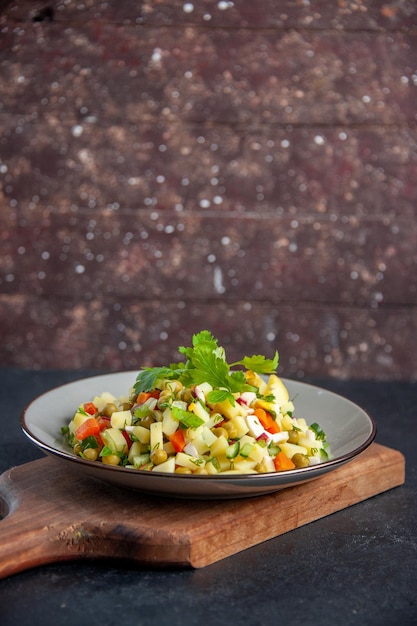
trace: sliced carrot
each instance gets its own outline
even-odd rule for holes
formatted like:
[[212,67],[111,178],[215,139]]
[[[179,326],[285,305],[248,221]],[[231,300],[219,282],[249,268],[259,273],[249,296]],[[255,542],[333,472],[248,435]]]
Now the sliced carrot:
[[283,452],[281,450],[276,456],[274,460],[274,464],[276,471],[282,471],[294,469],[296,467],[292,460]]
[[143,391],[138,394],[136,402],[140,405],[140,404],[144,404],[149,397],[151,397],[150,394],[151,393],[143,392]]
[[184,432],[183,429],[178,428],[173,434],[169,436],[169,440],[176,452],[181,452],[185,446],[186,444],[184,436]]
[[84,439],[89,436],[94,436],[99,434],[100,430],[100,426],[96,418],[89,418],[80,425],[75,432],[75,436],[78,441],[82,441]]
[[158,398],[160,394],[160,390],[156,390],[149,392],[145,392],[143,391],[138,394],[136,402],[139,405],[143,404],[150,398]]
[[280,432],[281,429],[280,428],[279,424],[274,420],[272,420],[272,422],[270,426],[266,429],[269,433],[274,434]]
[[265,429],[266,430],[271,433],[275,433],[280,432],[279,424],[273,419],[272,415],[261,407],[257,407],[254,411],[255,414],[258,418],[260,422]]

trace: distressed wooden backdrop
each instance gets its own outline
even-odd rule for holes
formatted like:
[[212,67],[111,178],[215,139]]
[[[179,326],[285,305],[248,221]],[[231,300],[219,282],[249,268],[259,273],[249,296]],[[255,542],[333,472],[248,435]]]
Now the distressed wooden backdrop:
[[417,117],[417,8],[414,0],[349,0],[121,1],[42,1],[0,2],[0,239],[0,365],[25,368],[91,368],[116,371],[176,361],[178,345],[189,344],[192,333],[207,327],[226,348],[230,360],[247,354],[280,352],[280,373],[289,377],[320,376],[389,379],[417,379],[416,335],[417,325]]

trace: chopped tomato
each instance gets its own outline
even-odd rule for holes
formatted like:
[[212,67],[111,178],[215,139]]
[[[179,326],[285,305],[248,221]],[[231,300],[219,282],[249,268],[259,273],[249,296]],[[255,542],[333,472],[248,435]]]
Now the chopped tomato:
[[98,435],[100,431],[98,420],[95,418],[89,418],[80,425],[75,432],[75,436],[78,441],[83,441],[86,437]]
[[83,407],[86,413],[87,413],[91,415],[95,415],[97,412],[97,408],[94,404],[93,402],[86,402],[88,403],[84,403]]
[[182,451],[186,444],[184,436],[184,432],[183,429],[178,428],[173,434],[169,436],[169,439],[176,452],[182,452]]
[[111,421],[112,420],[108,417],[104,416],[99,416],[97,419],[99,426],[100,432],[110,427]]

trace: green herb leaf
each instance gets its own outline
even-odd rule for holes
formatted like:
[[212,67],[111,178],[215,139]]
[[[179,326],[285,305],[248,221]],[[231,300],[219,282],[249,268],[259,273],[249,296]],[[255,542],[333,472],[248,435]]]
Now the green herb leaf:
[[278,367],[279,355],[277,350],[273,359],[267,359],[262,355],[254,355],[250,357],[245,357],[240,361],[233,363],[232,366],[239,365],[243,365],[247,369],[255,372],[259,374],[271,374],[275,373]]
[[203,424],[204,424],[204,420],[199,417],[193,413],[179,408],[179,407],[172,406],[171,410],[172,416],[180,422],[187,428],[197,428]]
[[88,448],[94,448],[94,449],[98,448],[98,442],[95,436],[88,436],[80,443],[82,451],[86,450]]
[[138,395],[141,391],[146,392],[153,390],[158,379],[164,378],[167,379],[171,379],[176,377],[177,372],[171,368],[167,367],[155,367],[153,368],[144,368],[137,376],[134,386],[135,391]]
[[205,345],[200,345],[199,347],[194,349],[191,359],[192,364],[194,369],[190,370],[188,373],[192,375],[195,384],[200,384],[204,382],[207,382],[214,387],[228,386],[228,378],[229,368],[228,364],[207,346]]
[[228,390],[222,389],[217,390],[213,390],[208,393],[206,397],[207,401],[211,404],[215,404],[223,402],[229,400],[233,407],[235,404],[235,400],[232,394]]
[[234,400],[231,394],[240,392],[253,388],[247,385],[244,370],[231,371],[231,367],[235,365],[241,365],[260,374],[272,373],[277,369],[278,361],[278,351],[273,359],[267,359],[261,355],[255,355],[251,357],[247,357],[231,365],[227,363],[224,348],[220,347],[216,338],[206,329],[192,336],[192,347],[179,347],[178,352],[186,357],[186,363],[182,365],[173,364],[169,367],[144,368],[138,375],[134,386],[136,393],[143,391],[150,391],[155,388],[158,379],[178,379],[187,387],[207,382],[216,390],[226,390],[227,395],[222,399],[228,398],[234,405]]
[[100,452],[100,457],[108,456],[114,454],[112,450],[109,447],[105,446],[104,446]]

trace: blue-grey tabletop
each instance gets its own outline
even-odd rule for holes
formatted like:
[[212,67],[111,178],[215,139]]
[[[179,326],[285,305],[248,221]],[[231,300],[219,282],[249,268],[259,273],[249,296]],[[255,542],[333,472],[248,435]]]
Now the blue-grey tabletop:
[[[199,570],[177,568],[160,570],[131,563],[80,561],[38,567],[9,577],[0,582],[0,621],[2,625],[48,624],[153,625],[246,623],[251,625],[275,623],[329,625],[335,624],[377,626],[400,624],[404,626],[417,624],[417,465],[415,448],[417,439],[417,384],[412,382],[386,382],[322,379],[307,381],[336,392],[356,402],[372,415],[377,425],[376,442],[401,451],[406,457],[406,479],[405,484]],[[62,383],[96,373],[92,371],[31,371],[4,368],[1,372],[0,453],[0,472],[41,457],[42,453],[25,438],[20,427],[20,416],[25,406],[36,396]]]

